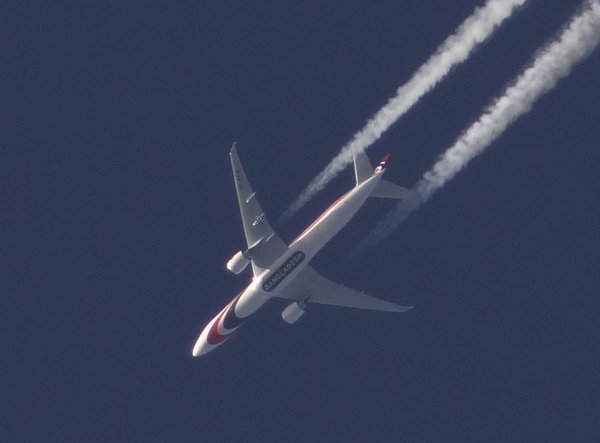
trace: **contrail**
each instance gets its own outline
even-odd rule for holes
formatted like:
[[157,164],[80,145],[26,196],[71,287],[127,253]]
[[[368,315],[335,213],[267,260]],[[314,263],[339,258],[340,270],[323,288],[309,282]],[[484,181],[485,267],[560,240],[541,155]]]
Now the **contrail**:
[[426,93],[439,83],[455,65],[465,61],[473,50],[491,36],[495,29],[518,7],[523,5],[527,0],[488,0],[484,6],[476,8],[471,16],[466,19],[438,48],[434,54],[415,72],[409,81],[397,89],[396,93],[366,124],[340,151],[318,176],[314,178],[283,214],[280,221],[287,219],[294,214],[351,162],[353,153],[364,150],[380,138],[385,131],[404,114]]
[[588,56],[600,41],[600,0],[587,0],[567,25],[563,27],[556,38],[539,49],[534,56],[532,61],[507,87],[503,95],[492,102],[478,120],[471,125],[441,157],[414,187],[415,197],[408,201],[402,202],[381,220],[377,225],[356,248],[355,255],[368,247],[381,241],[403,222],[407,217],[478,155],[502,134],[507,127],[519,117],[529,111],[536,100],[555,87],[558,81],[568,75],[574,65]]

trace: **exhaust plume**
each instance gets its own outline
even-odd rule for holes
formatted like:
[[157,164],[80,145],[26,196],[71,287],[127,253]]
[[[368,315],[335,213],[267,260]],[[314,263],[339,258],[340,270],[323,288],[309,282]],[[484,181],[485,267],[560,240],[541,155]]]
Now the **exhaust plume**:
[[407,217],[470,162],[473,158],[481,153],[505,131],[509,125],[522,115],[528,112],[537,99],[556,86],[557,82],[568,75],[574,65],[584,59],[594,50],[600,39],[600,0],[587,0],[584,5],[562,29],[554,40],[546,44],[536,52],[531,63],[507,87],[503,95],[492,102],[478,120],[472,124],[440,158],[415,186],[415,197],[408,201],[402,202],[386,215],[357,247],[355,254],[381,241],[403,222]]
[[294,214],[320,191],[352,161],[353,153],[363,151],[380,138],[385,131],[445,77],[456,64],[464,62],[475,48],[489,38],[502,22],[511,15],[516,8],[524,4],[527,0],[488,0],[484,6],[476,8],[471,16],[466,19],[438,48],[434,54],[415,72],[409,81],[397,89],[396,93],[366,124],[340,151],[318,176],[314,178],[283,214],[280,221],[287,219]]

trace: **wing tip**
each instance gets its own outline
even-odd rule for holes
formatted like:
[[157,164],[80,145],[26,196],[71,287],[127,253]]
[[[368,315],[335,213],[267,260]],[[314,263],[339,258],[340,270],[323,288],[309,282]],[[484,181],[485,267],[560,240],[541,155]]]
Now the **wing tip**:
[[413,309],[415,307],[413,306],[408,306],[404,305],[394,304],[394,309],[389,309],[390,312],[394,312],[401,313],[409,311]]

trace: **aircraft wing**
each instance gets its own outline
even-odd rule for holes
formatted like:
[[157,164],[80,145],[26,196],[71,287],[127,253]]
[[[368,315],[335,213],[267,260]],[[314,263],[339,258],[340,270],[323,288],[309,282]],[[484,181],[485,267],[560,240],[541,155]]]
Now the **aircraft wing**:
[[255,275],[261,272],[287,251],[288,246],[274,231],[270,225],[262,209],[254,191],[252,190],[238,156],[235,142],[230,150],[230,156],[235,184],[241,216],[247,247],[249,249],[253,271]]
[[306,266],[296,278],[294,282],[279,295],[279,297],[294,300],[305,300],[310,303],[315,303],[346,307],[373,310],[393,312],[403,312],[411,309],[414,307],[400,305],[379,299],[331,281],[321,275],[310,266]]

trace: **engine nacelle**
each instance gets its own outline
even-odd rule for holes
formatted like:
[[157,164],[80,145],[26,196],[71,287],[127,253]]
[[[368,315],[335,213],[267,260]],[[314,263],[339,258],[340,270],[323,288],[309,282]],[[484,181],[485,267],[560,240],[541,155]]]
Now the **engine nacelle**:
[[250,263],[250,259],[246,257],[242,251],[238,251],[227,263],[226,266],[229,271],[235,274],[240,274],[248,265]]
[[283,320],[289,324],[295,323],[305,312],[306,303],[303,301],[296,301],[287,306],[282,312],[282,316]]

